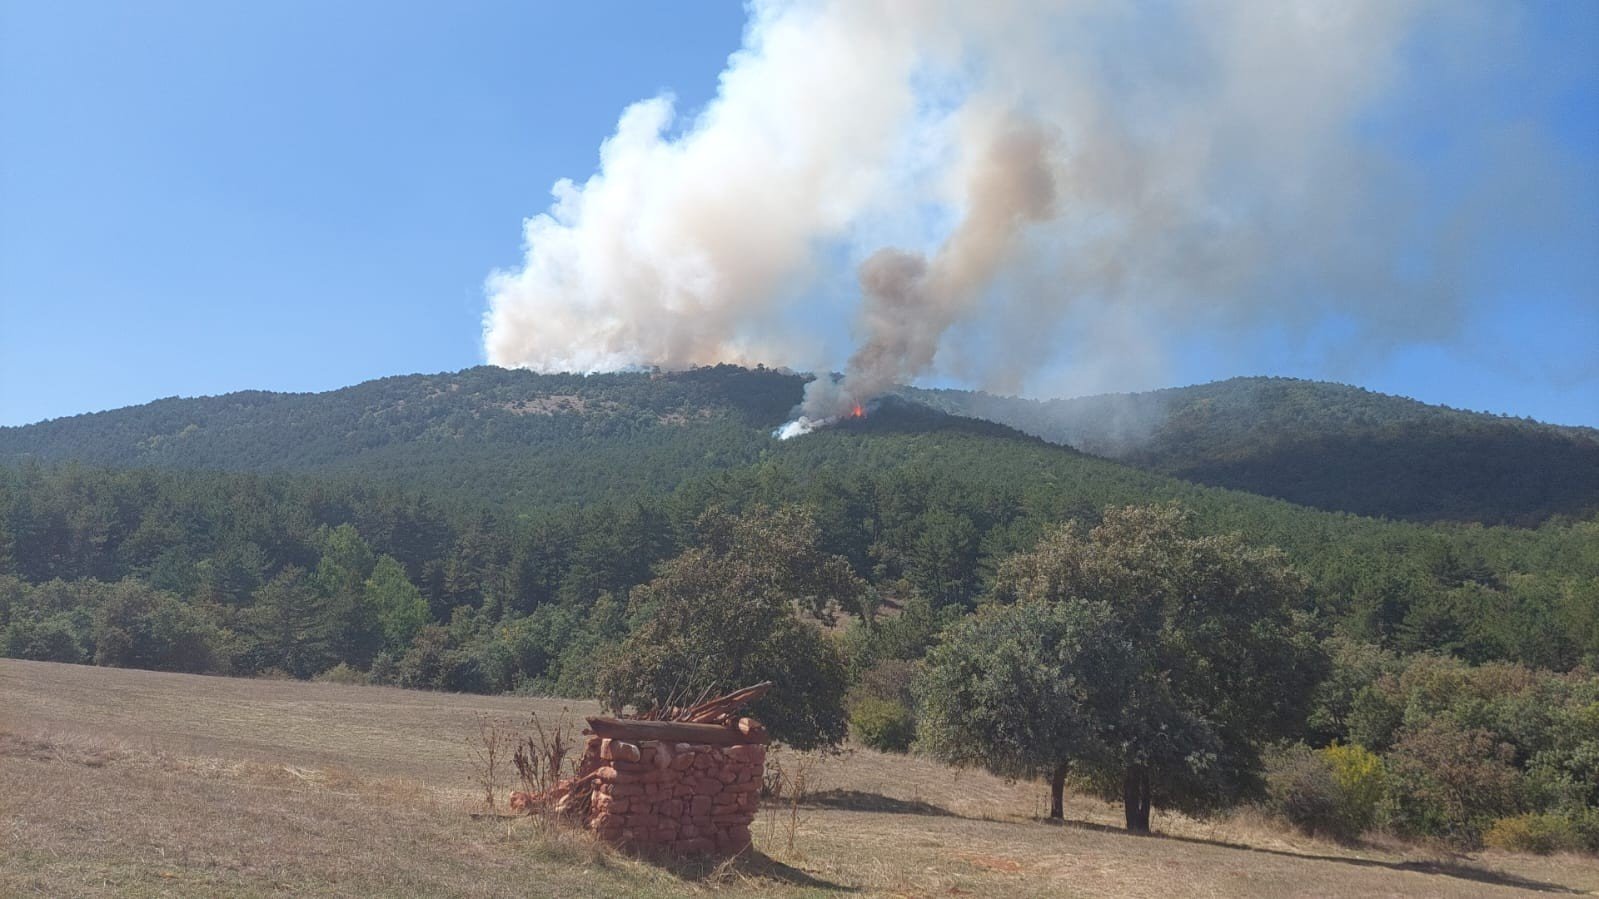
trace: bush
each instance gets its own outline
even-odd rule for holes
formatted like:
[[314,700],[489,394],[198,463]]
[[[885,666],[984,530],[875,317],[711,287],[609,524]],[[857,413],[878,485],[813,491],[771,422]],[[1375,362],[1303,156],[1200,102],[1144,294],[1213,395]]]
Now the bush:
[[861,673],[854,688],[850,692],[851,705],[861,699],[871,697],[890,701],[910,709],[914,708],[913,684],[916,676],[915,663],[897,659],[885,659]]
[[1355,836],[1373,826],[1387,791],[1387,776],[1385,767],[1380,757],[1358,744],[1340,745],[1336,743],[1321,750],[1319,754],[1330,770],[1339,790],[1339,816],[1350,837]]
[[428,625],[419,632],[411,647],[390,666],[386,659],[374,661],[374,673],[381,671],[400,686],[415,689],[432,689],[456,692],[486,692],[487,686],[479,660],[466,651],[454,648],[448,631],[439,625]]
[[1517,812],[1524,778],[1513,766],[1514,750],[1510,745],[1497,741],[1486,730],[1462,728],[1447,719],[1435,719],[1422,728],[1404,731],[1388,759],[1396,790],[1395,822],[1401,830],[1416,834],[1445,837],[1465,845],[1474,845],[1490,824]]
[[912,686],[916,669],[913,663],[895,659],[884,659],[861,673],[857,682],[845,700],[850,713],[850,732],[857,742],[881,751],[906,752],[914,740],[916,727],[915,701]]
[[57,614],[39,621],[17,620],[0,632],[0,655],[12,658],[72,663],[83,663],[91,656],[68,614]]
[[1501,849],[1546,854],[1557,851],[1585,848],[1576,822],[1564,815],[1530,813],[1497,820],[1484,836],[1486,845]]
[[906,752],[914,738],[914,720],[909,710],[902,704],[889,700],[873,697],[866,697],[857,702],[851,710],[850,721],[850,732],[857,741],[871,748],[883,751]]
[[342,662],[322,672],[313,679],[317,682],[330,683],[349,685],[366,685],[371,683],[371,677],[365,672]]
[[1269,762],[1266,776],[1270,808],[1305,833],[1347,841],[1356,839],[1364,828],[1360,815],[1351,811],[1332,761],[1324,755],[1301,745],[1288,750]]
[[1567,813],[1567,818],[1571,820],[1577,833],[1580,848],[1584,851],[1591,853],[1599,854],[1599,807],[1590,807],[1577,811]]

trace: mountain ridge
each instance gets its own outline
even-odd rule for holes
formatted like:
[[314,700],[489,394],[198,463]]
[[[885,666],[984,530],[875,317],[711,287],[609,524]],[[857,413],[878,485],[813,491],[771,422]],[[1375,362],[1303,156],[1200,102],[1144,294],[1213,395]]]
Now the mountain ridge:
[[[0,462],[68,460],[103,466],[309,472],[468,483],[499,480],[507,503],[533,506],[672,487],[700,475],[754,464],[777,447],[769,432],[789,417],[801,398],[806,376],[772,369],[717,366],[678,372],[553,375],[481,365],[457,372],[389,376],[323,392],[241,391],[207,397],[158,399],[149,403],[0,429]],[[1256,376],[1147,392],[1040,401],[968,391],[901,388],[895,395],[947,415],[981,420],[1152,473],[1268,496],[1316,508],[1377,517],[1534,525],[1555,516],[1585,517],[1599,510],[1599,430],[1461,410],[1329,382]],[[923,418],[905,426],[940,428],[954,423]]]
[[1251,377],[1138,393],[1038,401],[959,391],[902,389],[904,395],[956,414],[980,416],[1089,453],[1199,483],[1248,491],[1322,509],[1423,521],[1448,520],[1529,525],[1556,515],[1587,516],[1599,508],[1599,430],[1455,409],[1342,384],[1286,378]]

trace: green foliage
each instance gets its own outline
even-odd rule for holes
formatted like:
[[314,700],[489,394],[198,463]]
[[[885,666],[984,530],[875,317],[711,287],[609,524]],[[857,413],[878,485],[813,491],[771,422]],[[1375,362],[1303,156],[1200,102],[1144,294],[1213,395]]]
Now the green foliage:
[[885,658],[856,674],[845,703],[850,712],[850,732],[857,742],[884,751],[906,752],[915,738],[916,722],[914,685],[917,669],[915,663],[903,659]]
[[867,586],[852,573],[846,560],[823,553],[813,518],[793,508],[773,512],[758,508],[738,517],[712,511],[699,521],[699,543],[663,565],[659,577],[631,592],[631,613],[641,621],[601,673],[599,687],[609,707],[618,709],[628,704],[647,707],[709,690],[726,690],[767,679],[783,685],[751,709],[778,739],[800,748],[832,745],[844,737],[843,700],[848,681],[838,646],[799,615],[826,616],[833,608],[860,609]]
[[222,632],[206,613],[174,596],[157,591],[135,581],[124,581],[107,587],[107,594],[100,605],[96,623],[94,661],[100,665],[202,673],[225,670]]
[[1342,841],[1353,841],[1364,831],[1347,813],[1342,790],[1327,758],[1305,746],[1299,745],[1268,759],[1266,773],[1266,786],[1270,809],[1307,834],[1327,836]]
[[955,624],[928,655],[915,689],[919,712],[918,743],[928,754],[952,764],[983,768],[1001,776],[1019,778],[1049,777],[1073,760],[1097,758],[1108,752],[1105,722],[1132,676],[1130,647],[1107,604],[1076,599],[1058,601],[1037,600],[1008,605],[987,605]]
[[936,643],[941,632],[960,617],[962,610],[952,607],[934,608],[932,604],[918,594],[912,594],[897,614],[878,615],[871,621],[853,620],[845,635],[845,646],[852,670],[861,676],[886,662],[895,661],[905,662],[921,658]]
[[[1073,761],[1083,778],[1110,793],[1145,780],[1159,801],[1197,810],[1250,793],[1260,744],[1274,737],[1366,746],[1417,788],[1389,797],[1398,829],[1472,836],[1522,810],[1589,822],[1599,787],[1599,520],[1571,518],[1593,508],[1587,432],[1459,414],[1304,382],[1241,382],[1175,392],[1141,457],[1107,443],[1108,401],[1091,412],[1085,446],[1133,461],[1145,471],[1044,443],[1003,427],[888,399],[868,417],[783,443],[769,437],[800,395],[800,378],[725,367],[664,375],[548,376],[491,369],[382,381],[317,396],[247,394],[153,405],[1,431],[0,653],[22,658],[305,677],[366,669],[374,680],[440,689],[598,694],[595,672],[633,668],[636,702],[710,680],[732,687],[756,669],[789,672],[761,715],[826,743],[844,734],[843,689],[852,712],[869,696],[918,714],[903,675],[942,638],[980,600],[1100,604],[1141,674],[1121,688],[1109,677],[1117,738]],[[1407,517],[1544,522],[1536,528],[1403,523],[1332,514],[1172,479],[1162,471],[1330,506]],[[724,629],[754,646],[696,660],[701,638],[725,642]],[[1306,718],[1302,689],[1319,675],[1315,639],[1333,661]],[[1086,662],[1060,637],[1048,664],[1075,671]],[[1122,505],[1175,502],[1191,512],[1127,516]],[[1479,776],[1494,785],[1475,806],[1458,795]],[[809,625],[849,613],[840,641]]]
[[850,733],[855,740],[865,746],[885,752],[908,752],[915,735],[915,721],[909,709],[903,704],[869,695],[853,703],[850,712]]
[[241,616],[240,624],[243,631],[245,665],[249,671],[280,670],[298,678],[307,678],[335,664],[335,638],[340,622],[325,613],[330,604],[301,569],[290,566],[254,593],[250,607]]
[[993,593],[995,602],[1106,609],[1112,624],[1097,637],[1103,655],[1090,667],[1094,729],[1103,748],[1074,758],[1106,792],[1136,790],[1143,811],[1155,801],[1198,812],[1255,790],[1262,744],[1300,732],[1322,667],[1322,656],[1298,610],[1305,605],[1305,585],[1280,553],[1251,548],[1239,536],[1192,537],[1184,513],[1173,507],[1107,509],[1101,524],[1084,535],[1069,526],[1049,532],[1033,551],[1011,557],[1000,566]]
[[429,621],[429,606],[419,589],[407,578],[403,566],[391,556],[382,555],[372,567],[371,573],[362,586],[362,601],[375,617],[386,647],[393,649],[407,646]]
[[[499,617],[555,602],[588,603],[603,591],[619,595],[651,578],[651,566],[684,548],[704,508],[804,504],[816,514],[824,547],[900,604],[920,595],[935,608],[963,608],[987,588],[1002,557],[1029,548],[1046,528],[1071,519],[1092,526],[1105,506],[1175,500],[1193,511],[1197,533],[1249,532],[1252,541],[1281,547],[1306,576],[1321,619],[1349,637],[1393,651],[1441,650],[1475,662],[1504,658],[1564,670],[1599,652],[1599,521],[1554,521],[1538,529],[1425,527],[1323,514],[1243,494],[1207,489],[1044,444],[997,425],[953,418],[913,405],[888,401],[869,418],[782,443],[768,436],[800,390],[798,380],[773,373],[718,369],[664,376],[620,375],[589,379],[476,370],[452,376],[389,380],[316,397],[235,397],[228,401],[176,401],[0,433],[40,459],[73,453],[94,460],[96,441],[127,441],[109,461],[168,466],[167,470],[103,470],[24,463],[0,470],[0,526],[10,550],[0,561],[26,582],[135,577],[165,591],[229,608],[248,606],[254,592],[288,565],[305,569],[342,623],[333,636],[336,654],[362,666],[386,641],[353,597],[349,576],[383,554],[398,560],[439,623],[463,604]],[[140,430],[145,415],[200,439],[221,441],[200,454]],[[189,465],[266,467],[270,461],[272,476],[171,469]],[[321,433],[301,431],[303,421],[322,421],[323,405],[343,409]],[[260,432],[281,426],[294,434],[291,448]],[[712,436],[739,450],[723,452],[701,441]],[[561,496],[585,502],[584,509],[556,505]],[[204,422],[177,420],[204,407]],[[424,409],[438,429],[420,426]],[[617,431],[623,419],[647,423]]]
[[0,430],[0,463],[27,459],[51,461],[77,460],[91,465],[351,475],[392,484],[429,484],[484,503],[510,502],[522,507],[623,499],[664,491],[697,474],[752,463],[772,440],[768,433],[800,399],[803,381],[797,376],[725,366],[656,376],[645,374],[549,375],[485,366],[454,373],[386,378],[323,394],[277,394],[253,391],[196,399],[168,399],[130,408]]
[[1340,640],[1332,640],[1333,674],[1322,686],[1312,723],[1319,734],[1365,743],[1385,753],[1394,802],[1392,825],[1400,831],[1449,837],[1470,845],[1494,819],[1524,810],[1568,815],[1579,821],[1586,809],[1599,808],[1599,676],[1582,666],[1562,674],[1499,662],[1476,665],[1433,654],[1399,656]]
[[437,625],[428,625],[421,630],[406,651],[393,664],[374,665],[374,679],[410,688],[443,690],[454,692],[485,692],[487,685],[480,660],[459,646],[447,628]]

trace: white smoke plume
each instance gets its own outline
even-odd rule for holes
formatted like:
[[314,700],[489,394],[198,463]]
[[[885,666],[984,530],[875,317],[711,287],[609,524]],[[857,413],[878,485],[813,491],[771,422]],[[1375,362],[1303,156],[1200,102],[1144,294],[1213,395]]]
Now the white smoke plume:
[[[1514,194],[1522,219],[1559,207],[1557,178],[1532,195],[1515,174],[1542,149],[1509,141],[1503,123],[1476,119],[1420,94],[1404,47],[1429,34],[1459,54],[1429,59],[1428,83],[1464,91],[1515,41],[1515,10],[1427,0],[1180,0],[1173,2],[1011,0],[761,0],[752,4],[743,47],[729,59],[715,100],[678,128],[669,96],[631,105],[601,148],[599,169],[583,183],[558,182],[552,207],[527,221],[522,266],[490,276],[484,347],[491,363],[550,371],[591,371],[736,361],[829,371],[845,360],[845,378],[813,381],[790,435],[840,416],[892,386],[934,373],[1005,391],[1103,390],[1157,378],[1173,345],[1195,332],[1257,334],[1288,342],[1335,317],[1345,338],[1328,353],[1378,354],[1401,341],[1448,341],[1470,302],[1478,250],[1506,211],[1495,198]],[[1425,167],[1373,138],[1388,116],[1426,118],[1449,127],[1460,158],[1487,159],[1453,204],[1435,203]],[[853,350],[840,351],[837,303],[818,295],[829,269],[844,264],[858,273]]]

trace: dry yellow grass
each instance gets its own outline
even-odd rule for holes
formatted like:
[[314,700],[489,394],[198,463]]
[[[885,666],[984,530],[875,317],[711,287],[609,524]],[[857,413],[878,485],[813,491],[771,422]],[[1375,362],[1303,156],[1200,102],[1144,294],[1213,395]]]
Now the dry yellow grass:
[[523,820],[475,819],[468,813],[481,805],[464,745],[481,713],[513,719],[592,711],[591,703],[422,693],[382,688],[211,678],[0,660],[0,895],[622,896],[704,894],[791,896],[848,893],[902,896],[1496,896],[1534,891],[1599,894],[1599,861],[1572,856],[1545,858],[1499,853],[1454,858],[1395,846],[1348,848],[1306,839],[1244,815],[1213,823],[1158,815],[1155,838],[1120,833],[1116,807],[1072,796],[1065,826],[1042,824],[1043,788],[863,750],[811,762],[814,800],[802,807],[791,853],[785,817],[757,821],[757,854],[718,871],[692,866],[667,870],[611,852],[577,834]]

